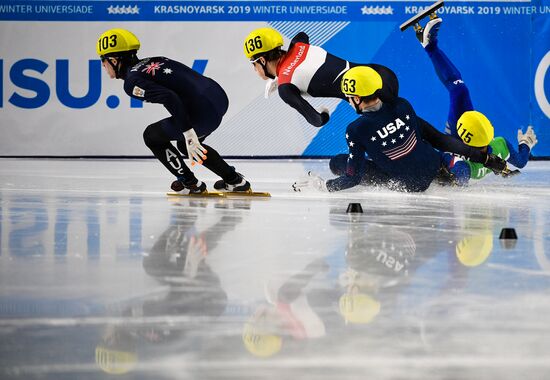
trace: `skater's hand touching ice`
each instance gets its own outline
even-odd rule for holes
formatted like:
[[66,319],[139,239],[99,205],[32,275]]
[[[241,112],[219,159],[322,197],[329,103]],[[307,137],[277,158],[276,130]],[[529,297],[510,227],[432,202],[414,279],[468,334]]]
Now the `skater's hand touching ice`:
[[317,191],[327,191],[326,183],[324,179],[315,173],[310,171],[308,171],[307,175],[301,178],[292,185],[293,190],[296,192],[301,192],[313,189]]
[[484,164],[485,167],[490,169],[496,174],[500,174],[505,171],[507,170],[507,162],[501,158],[493,154],[488,154],[486,160]]

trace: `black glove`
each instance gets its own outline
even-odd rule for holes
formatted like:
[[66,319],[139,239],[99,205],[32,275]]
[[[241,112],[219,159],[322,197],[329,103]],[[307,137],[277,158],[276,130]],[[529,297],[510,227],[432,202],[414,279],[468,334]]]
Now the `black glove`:
[[521,172],[521,171],[517,169],[513,170],[506,169],[501,173],[502,177],[508,178],[509,177],[515,176],[522,173]]
[[322,110],[321,115],[322,122],[321,126],[323,126],[328,123],[328,122],[330,119],[330,115],[328,111],[326,110]]
[[436,183],[440,185],[441,186],[456,186],[460,185],[455,175],[449,171],[446,167],[442,166],[439,171],[436,177],[435,176]]
[[507,162],[501,158],[493,154],[488,154],[484,164],[485,167],[490,169],[496,174],[500,174],[507,169]]

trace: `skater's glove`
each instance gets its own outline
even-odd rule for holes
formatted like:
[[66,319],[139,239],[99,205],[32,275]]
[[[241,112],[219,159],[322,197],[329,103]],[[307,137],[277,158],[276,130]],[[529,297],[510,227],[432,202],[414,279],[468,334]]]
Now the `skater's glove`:
[[184,132],[183,132],[188,156],[191,161],[192,167],[196,163],[201,164],[207,159],[206,155],[207,151],[200,143],[195,130],[192,128]]
[[295,182],[292,187],[295,192],[301,192],[309,190],[307,189],[312,189],[318,191],[327,191],[326,183],[324,179],[318,175],[310,171],[307,174],[307,175]]
[[521,171],[517,169],[514,170],[506,169],[501,174],[502,177],[507,178],[515,176],[522,173],[521,172]]
[[518,130],[517,138],[519,144],[526,144],[531,150],[538,142],[536,135],[532,127],[533,126],[528,126],[527,130],[526,131],[524,135],[521,129]]
[[499,157],[493,154],[488,154],[486,160],[484,164],[485,167],[490,169],[496,174],[500,174],[504,171],[507,170],[507,165],[506,161]]
[[320,115],[321,114],[322,121],[321,126],[325,125],[330,120],[330,116],[329,109],[325,107],[321,107],[319,110]]
[[268,79],[266,83],[264,95],[265,99],[268,99],[271,94],[277,90],[278,86],[278,82],[276,78],[274,79]]
[[445,167],[441,167],[436,178],[436,182],[441,186],[459,186],[460,184],[456,176]]
[[207,245],[205,239],[201,236],[191,236],[189,241],[183,273],[186,278],[195,278],[197,274],[200,263],[204,260],[208,253]]

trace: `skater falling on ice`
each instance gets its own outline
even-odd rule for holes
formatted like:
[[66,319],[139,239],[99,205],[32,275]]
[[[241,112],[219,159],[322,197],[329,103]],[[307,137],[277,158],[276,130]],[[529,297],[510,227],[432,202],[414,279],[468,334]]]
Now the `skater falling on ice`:
[[310,172],[307,177],[293,184],[294,191],[300,191],[311,187],[321,190],[335,191],[344,190],[360,184],[367,185],[381,185],[396,190],[414,192],[421,192],[426,190],[439,173],[441,165],[441,156],[439,151],[449,151],[468,157],[475,162],[479,162],[496,171],[502,171],[506,166],[506,162],[494,155],[464,144],[460,139],[440,132],[426,122],[421,123],[410,103],[401,97],[390,103],[384,103],[379,96],[382,85],[382,77],[370,67],[360,66],[351,69],[344,74],[341,83],[341,90],[360,117],[348,125],[345,136],[349,149],[349,155],[337,155],[330,160],[331,171],[341,177],[326,180]]
[[[518,168],[522,168],[527,164],[531,150],[537,142],[536,134],[530,125],[524,134],[520,128],[517,136],[518,144],[517,151],[512,143],[503,137],[494,137],[494,127],[484,114],[475,110],[470,97],[469,91],[460,73],[447,56],[439,47],[438,38],[439,30],[442,24],[442,19],[436,15],[434,8],[443,5],[442,0],[401,26],[402,31],[409,26],[413,27],[420,42],[431,61],[438,77],[449,93],[450,105],[445,132],[461,138],[465,144],[483,149],[503,159]],[[448,178],[450,184],[466,185],[470,179],[481,179],[492,171],[478,163],[471,162],[453,154],[445,153],[443,156],[446,168],[450,174]],[[423,28],[419,23],[420,19],[429,16],[429,20]],[[501,174],[506,175],[510,173],[514,174],[519,172],[506,170]]]

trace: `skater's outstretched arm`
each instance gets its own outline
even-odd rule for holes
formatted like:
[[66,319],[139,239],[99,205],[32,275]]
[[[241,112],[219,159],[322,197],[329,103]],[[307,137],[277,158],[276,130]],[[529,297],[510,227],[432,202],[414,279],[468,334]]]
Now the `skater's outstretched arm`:
[[364,174],[364,172],[361,168],[365,160],[366,148],[359,142],[360,138],[356,133],[356,128],[352,127],[358,122],[356,121],[349,125],[346,131],[346,138],[348,142],[349,154],[348,156],[345,175],[332,179],[326,181],[326,186],[329,192],[339,191],[351,188],[359,185]]
[[480,149],[466,145],[458,138],[448,135],[442,133],[425,120],[417,116],[418,123],[421,129],[423,139],[427,141],[435,148],[442,152],[451,152],[463,156],[467,159],[479,163],[485,163],[487,160],[487,153],[480,150]]
[[508,162],[518,168],[524,168],[527,163],[529,159],[531,149],[530,149],[528,145],[524,144],[519,144],[517,151],[512,144],[507,140],[505,140],[509,151],[509,156],[507,160]]
[[308,102],[303,98],[298,88],[294,84],[288,83],[279,85],[278,89],[279,95],[283,101],[295,109],[312,125],[316,127],[320,127],[326,124],[329,120],[329,113],[325,111],[319,112]]
[[532,127],[530,125],[524,134],[520,128],[518,131],[517,137],[518,141],[518,150],[516,151],[512,145],[508,140],[505,140],[509,150],[509,156],[508,161],[513,165],[518,168],[523,168],[528,162],[530,153],[532,149],[538,142],[536,135]]

